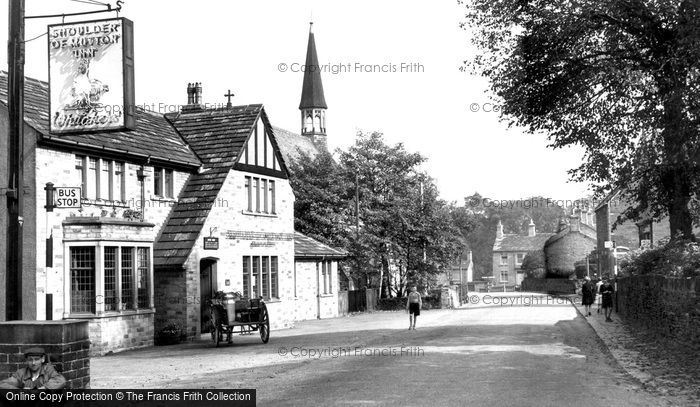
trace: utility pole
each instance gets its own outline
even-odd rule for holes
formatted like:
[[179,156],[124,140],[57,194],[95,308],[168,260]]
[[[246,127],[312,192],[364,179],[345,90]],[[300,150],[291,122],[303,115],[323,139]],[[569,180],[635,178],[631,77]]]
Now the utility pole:
[[7,321],[22,319],[22,242],[24,178],[23,173],[23,142],[24,58],[24,22],[25,0],[10,0],[9,5],[8,76],[8,110],[9,114],[8,145],[8,173],[7,204],[8,210],[6,252],[6,299],[5,308]]
[[[420,182],[420,196],[421,214],[423,217],[424,213],[424,184],[422,180]],[[426,243],[424,239],[422,247],[423,253],[423,262],[425,263],[427,259],[426,250]]]
[[356,233],[356,237],[359,237],[359,175],[358,170],[356,167],[355,174],[355,219]]

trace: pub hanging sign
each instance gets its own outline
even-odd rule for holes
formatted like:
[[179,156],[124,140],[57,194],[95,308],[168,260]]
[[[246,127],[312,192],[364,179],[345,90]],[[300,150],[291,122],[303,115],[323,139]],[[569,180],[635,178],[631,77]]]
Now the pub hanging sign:
[[134,115],[134,72],[133,49],[133,22],[125,18],[115,18],[74,23],[49,25],[48,30],[50,115],[50,132],[55,133],[70,133],[125,129],[133,129],[135,124]]

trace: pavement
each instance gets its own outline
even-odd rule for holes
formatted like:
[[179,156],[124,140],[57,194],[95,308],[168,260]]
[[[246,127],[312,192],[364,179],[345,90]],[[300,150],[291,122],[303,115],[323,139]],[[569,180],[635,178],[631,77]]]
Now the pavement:
[[423,311],[418,320],[417,330],[409,331],[405,312],[376,312],[331,319],[299,322],[294,329],[272,331],[269,344],[263,345],[258,336],[234,336],[234,344],[216,348],[206,335],[196,342],[124,352],[91,360],[92,388],[256,388],[258,405],[383,405],[566,406],[665,406],[686,405],[675,399],[649,392],[622,368],[585,318],[566,300],[525,293],[481,293],[460,309]]
[[598,314],[596,303],[591,308],[592,316],[587,316],[579,297],[574,297],[574,303],[580,316],[584,318],[600,338],[617,361],[626,372],[640,382],[645,390],[660,397],[671,400],[678,405],[700,406],[700,355],[683,347],[658,337],[651,332],[624,322],[618,314],[612,313],[612,322],[606,322],[602,308]]

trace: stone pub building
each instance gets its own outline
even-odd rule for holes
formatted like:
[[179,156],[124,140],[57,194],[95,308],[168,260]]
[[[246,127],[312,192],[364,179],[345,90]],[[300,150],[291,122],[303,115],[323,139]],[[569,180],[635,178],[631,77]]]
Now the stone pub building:
[[[129,130],[55,134],[50,131],[48,83],[29,78],[25,79],[24,202],[22,294],[22,320],[88,320],[92,354],[151,346],[156,331],[173,322],[191,339],[209,331],[207,301],[215,291],[238,291],[249,297],[262,297],[267,302],[272,329],[292,326],[295,320],[338,316],[338,261],[346,254],[294,231],[294,197],[285,160],[293,156],[298,144],[310,153],[326,147],[325,103],[319,70],[305,74],[302,92],[302,135],[272,127],[263,105],[228,106],[217,109],[204,108],[201,83],[187,85],[187,103],[180,112],[163,115],[139,109],[134,110],[134,126]],[[80,208],[47,210],[46,187],[49,182],[56,187],[80,187]],[[0,71],[0,151],[7,151],[7,74]],[[318,64],[313,33],[309,32],[308,62]],[[0,290],[4,292],[6,254],[0,251]],[[8,215],[5,208],[0,209],[0,228],[5,229]],[[7,186],[7,164],[0,166],[0,178]],[[0,317],[5,315],[4,300],[0,304]]]

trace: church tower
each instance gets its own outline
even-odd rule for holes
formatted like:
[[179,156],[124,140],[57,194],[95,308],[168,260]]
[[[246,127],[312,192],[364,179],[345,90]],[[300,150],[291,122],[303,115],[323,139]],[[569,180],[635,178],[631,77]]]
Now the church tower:
[[318,150],[327,150],[326,119],[326,112],[327,106],[325,100],[315,43],[313,29],[313,21],[310,26],[305,66],[306,68],[304,73],[301,100],[299,107],[301,114],[301,134],[306,137],[310,138]]

